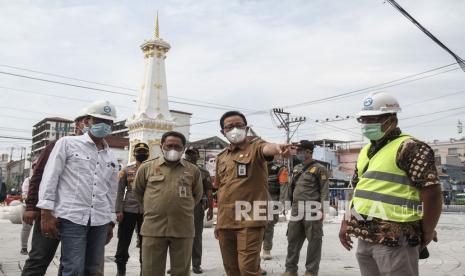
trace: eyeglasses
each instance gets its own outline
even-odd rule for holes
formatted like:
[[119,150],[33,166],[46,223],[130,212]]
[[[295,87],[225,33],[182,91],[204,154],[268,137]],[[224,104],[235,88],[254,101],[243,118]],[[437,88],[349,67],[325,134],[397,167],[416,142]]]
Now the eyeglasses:
[[384,115],[382,116],[364,116],[357,118],[357,121],[360,123],[366,124],[375,123],[382,123],[386,121],[389,117],[389,116]]
[[169,150],[173,150],[173,149],[180,152],[183,151],[184,147],[176,144],[169,144],[167,145],[163,145],[163,149],[169,151]]
[[227,132],[235,128],[240,129],[244,129],[248,126],[244,124],[237,124],[235,125],[228,125],[224,126],[224,130]]
[[95,118],[95,117],[93,118],[94,124],[105,123],[111,126],[114,123],[112,122],[114,121],[100,118]]

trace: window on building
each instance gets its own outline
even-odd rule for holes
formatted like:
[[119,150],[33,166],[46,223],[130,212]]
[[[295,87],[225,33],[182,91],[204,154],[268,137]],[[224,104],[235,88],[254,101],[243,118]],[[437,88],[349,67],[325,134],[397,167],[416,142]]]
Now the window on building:
[[456,148],[448,148],[448,155],[457,155],[458,153],[458,149]]

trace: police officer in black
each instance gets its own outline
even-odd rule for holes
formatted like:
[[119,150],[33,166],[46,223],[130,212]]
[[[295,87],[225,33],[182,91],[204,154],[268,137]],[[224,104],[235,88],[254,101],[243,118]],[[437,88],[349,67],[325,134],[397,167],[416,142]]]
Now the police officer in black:
[[[140,245],[140,230],[143,220],[143,207],[135,198],[133,194],[133,183],[138,169],[141,163],[148,159],[149,155],[149,148],[147,144],[143,143],[137,143],[134,147],[133,153],[136,161],[135,163],[127,167],[120,172],[118,189],[116,203],[116,214],[118,223],[118,239],[117,250],[115,256],[115,261],[117,265],[117,276],[124,276],[126,272],[126,265],[129,258],[128,251],[135,228],[138,235],[138,245]],[[141,258],[139,255],[139,260],[141,263]]]

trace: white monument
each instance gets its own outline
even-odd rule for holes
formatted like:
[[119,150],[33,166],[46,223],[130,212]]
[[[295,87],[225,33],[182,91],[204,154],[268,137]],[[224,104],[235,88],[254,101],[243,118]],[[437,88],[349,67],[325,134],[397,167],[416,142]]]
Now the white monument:
[[176,125],[175,118],[171,115],[168,103],[165,64],[166,54],[170,48],[169,44],[159,37],[159,33],[158,14],[157,16],[154,37],[141,45],[145,61],[144,77],[142,85],[138,95],[135,113],[127,119],[126,124],[128,131],[130,143],[129,156],[129,162],[135,161],[132,155],[132,150],[135,144],[141,142],[148,143],[150,150],[150,158],[152,158],[160,152],[159,146],[161,137],[163,133],[174,129]]

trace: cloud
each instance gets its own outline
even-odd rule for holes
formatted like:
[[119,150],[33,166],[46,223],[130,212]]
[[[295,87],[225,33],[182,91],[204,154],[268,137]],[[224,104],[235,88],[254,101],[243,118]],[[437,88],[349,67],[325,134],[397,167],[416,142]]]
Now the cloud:
[[[133,88],[141,87],[143,60],[139,45],[153,34],[155,12],[159,10],[161,36],[172,45],[166,63],[169,95],[194,99],[255,110],[263,110],[317,99],[391,80],[451,63],[453,59],[388,4],[381,1],[212,1],[193,1],[170,0],[159,4],[137,1],[16,1],[0,2],[0,49],[2,63]],[[459,11],[465,8],[463,1],[418,1],[399,1],[408,11],[461,56],[465,33],[458,31],[465,23]],[[60,114],[70,118],[87,103],[47,97],[34,96],[0,89],[4,99],[1,104],[43,113],[39,113],[2,110],[0,115],[27,116],[37,120],[10,120],[2,122],[1,126],[28,129],[46,114]],[[464,73],[459,70],[431,78],[387,89],[404,104],[464,89]],[[121,120],[131,114],[132,98],[37,82],[1,75],[0,85],[89,100],[107,98],[121,106],[119,112]],[[308,116],[309,120],[356,114],[364,94],[339,100],[289,109],[293,114]],[[307,122],[297,134],[297,138],[310,138],[359,139],[357,124],[352,121],[333,124],[340,128],[355,128],[349,132]],[[420,127],[409,129],[410,133],[424,139],[456,137],[454,125],[460,115],[445,119],[432,128]],[[419,105],[404,109],[403,116],[410,116],[427,111],[441,110],[465,104],[462,95],[426,103],[429,108]],[[258,133],[274,141],[283,140],[282,130],[273,127],[269,113],[249,117]],[[220,117],[223,111],[171,103],[171,108],[193,112],[193,122]],[[192,140],[218,134],[217,123],[192,126]],[[412,120],[409,124],[441,117],[448,113]],[[30,75],[36,74],[14,71]]]

